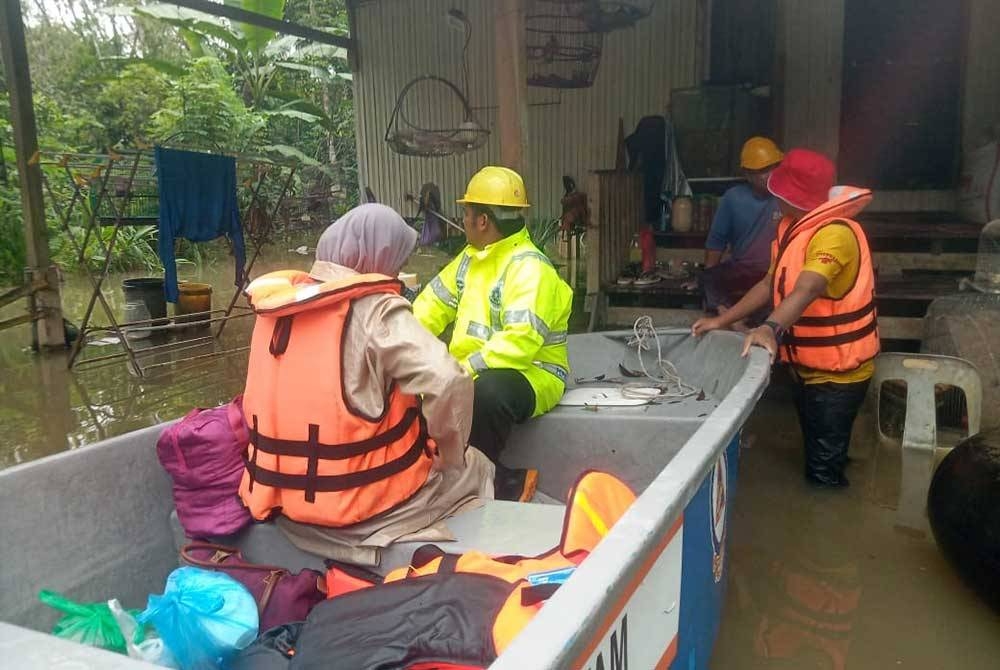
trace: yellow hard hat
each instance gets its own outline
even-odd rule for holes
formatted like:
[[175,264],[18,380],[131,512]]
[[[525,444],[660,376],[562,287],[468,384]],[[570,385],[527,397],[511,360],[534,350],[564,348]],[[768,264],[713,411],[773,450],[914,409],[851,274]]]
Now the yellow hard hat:
[[752,170],[760,170],[775,165],[783,159],[783,154],[775,143],[770,139],[759,136],[755,136],[746,141],[741,149],[740,164],[742,168]]
[[485,166],[470,179],[464,197],[456,201],[460,204],[475,204],[516,208],[530,208],[523,180],[518,173],[505,167],[493,166]]

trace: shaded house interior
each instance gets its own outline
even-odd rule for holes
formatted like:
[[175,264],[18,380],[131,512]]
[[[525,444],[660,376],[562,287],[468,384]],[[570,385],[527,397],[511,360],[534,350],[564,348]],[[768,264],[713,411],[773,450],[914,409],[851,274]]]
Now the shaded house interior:
[[[840,181],[874,188],[877,196],[862,218],[879,267],[879,302],[885,336],[911,348],[919,341],[920,321],[931,298],[956,291],[959,278],[974,271],[977,240],[986,216],[961,207],[963,166],[974,151],[996,141],[1000,102],[1000,46],[989,33],[1000,21],[1000,5],[986,0],[890,0],[876,4],[854,0],[655,0],[596,5],[634,5],[636,20],[588,35],[589,24],[571,21],[590,1],[365,0],[352,3],[352,35],[357,45],[356,104],[360,180],[373,196],[411,216],[418,205],[409,197],[429,182],[440,188],[443,213],[454,216],[467,178],[483,164],[504,163],[523,171],[532,201],[531,217],[558,217],[566,175],[590,198],[591,219],[585,235],[588,308],[601,309],[597,323],[628,325],[636,313],[652,313],[659,323],[683,323],[697,312],[697,300],[668,280],[651,289],[618,289],[613,280],[627,261],[633,235],[647,222],[656,232],[659,261],[673,265],[700,260],[711,209],[698,220],[699,196],[719,196],[738,178],[738,151],[745,138],[758,133],[774,137],[783,148],[809,147],[835,159]],[[642,205],[641,175],[614,176],[630,162],[620,149],[620,135],[630,136],[644,117],[664,117],[672,125],[680,164],[695,194],[695,225],[691,231],[672,230]],[[397,111],[419,128],[459,128],[470,119],[489,132],[460,153],[429,157],[399,154],[385,142]],[[441,86],[416,84],[400,99],[407,84],[427,74],[449,81],[465,98]]]

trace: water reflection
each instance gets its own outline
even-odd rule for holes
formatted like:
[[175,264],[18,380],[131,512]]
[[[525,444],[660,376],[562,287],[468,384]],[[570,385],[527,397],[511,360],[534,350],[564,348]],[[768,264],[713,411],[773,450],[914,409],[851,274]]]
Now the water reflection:
[[[196,338],[205,338],[216,331],[181,331],[170,340],[179,343],[175,350],[159,352],[141,359],[147,376],[139,378],[129,372],[123,359],[66,369],[67,354],[36,355],[30,351],[30,329],[24,326],[1,333],[0,341],[0,469],[65,450],[79,448],[108,437],[183,416],[193,408],[219,405],[242,391],[245,379],[248,342],[253,323],[252,317],[231,320],[218,343],[213,339],[184,350]],[[180,278],[208,283],[214,287],[213,304],[217,308],[226,306],[234,293],[232,264],[222,263],[200,269],[180,266]],[[63,283],[63,305],[66,318],[79,324],[91,294],[90,282],[84,277],[68,276]],[[312,258],[273,248],[256,263],[254,275],[277,269],[307,269]],[[448,261],[441,253],[414,254],[406,270],[417,273],[423,281]],[[124,300],[120,287],[123,279],[138,275],[109,275],[102,292],[119,319],[124,309]],[[117,347],[87,345],[83,356],[90,359],[111,354]],[[132,341],[139,349],[164,342],[164,337]],[[94,323],[108,323],[98,306]],[[0,318],[11,315],[24,306],[17,305],[7,309]],[[227,355],[204,357],[212,352],[235,351]]]
[[760,611],[754,637],[754,651],[757,658],[769,662],[767,668],[828,668],[832,670],[845,670],[856,616],[863,592],[860,565],[852,553],[848,532],[856,528],[858,514],[851,514],[854,506],[839,505],[834,493],[825,499],[809,500],[805,514],[793,523],[782,524],[788,534],[788,554],[773,559],[767,573],[765,598]]
[[[121,361],[94,367],[68,371],[65,354],[38,356],[20,349],[12,351],[4,346],[0,363],[5,369],[0,386],[4,399],[0,409],[4,430],[0,442],[0,468],[68,449],[75,449],[102,439],[181,416],[193,407],[215,405],[240,392],[245,378],[246,354],[242,353],[159,370],[144,379],[129,374]],[[228,340],[246,340],[245,326],[226,334]]]
[[877,442],[872,407],[866,408],[856,423],[848,472],[852,487],[842,491],[818,491],[802,482],[801,437],[792,407],[791,388],[780,388],[780,379],[762,400],[746,428],[751,446],[741,451],[731,537],[728,590],[718,642],[712,660],[712,670],[849,670],[994,668],[1000,655],[1000,618],[961,582],[929,537],[897,530],[894,490],[898,492],[898,467],[887,467],[888,452]]

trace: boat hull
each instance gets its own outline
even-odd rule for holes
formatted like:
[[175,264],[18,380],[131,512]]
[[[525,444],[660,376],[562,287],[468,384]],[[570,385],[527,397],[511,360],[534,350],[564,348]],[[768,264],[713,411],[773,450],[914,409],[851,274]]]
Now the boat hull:
[[[726,580],[727,537],[738,468],[738,433],[767,384],[770,364],[762,349],[743,359],[738,335],[718,333],[696,340],[681,332],[661,333],[663,352],[700,394],[636,408],[560,408],[516,430],[504,459],[513,468],[530,464],[541,469],[541,490],[559,501],[583,469],[602,469],[618,475],[641,495],[593,552],[492,666],[499,670],[598,668],[707,668],[719,622]],[[158,591],[177,562],[176,541],[169,522],[172,506],[170,483],[156,460],[155,444],[164,423],[0,472],[0,566],[0,649],[16,668],[54,667],[68,658],[65,645],[44,643],[57,615],[37,602],[38,590],[50,588],[78,601],[101,601],[115,596],[128,606],[143,606],[149,593]],[[626,344],[629,333],[570,336],[570,358],[575,378],[613,377],[638,364]],[[74,646],[71,659],[81,668],[149,667],[97,650]]]

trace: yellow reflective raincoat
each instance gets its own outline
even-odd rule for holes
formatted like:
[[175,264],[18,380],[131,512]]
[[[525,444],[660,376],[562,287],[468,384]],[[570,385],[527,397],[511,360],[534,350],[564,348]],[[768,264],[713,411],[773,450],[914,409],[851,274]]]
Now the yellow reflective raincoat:
[[522,373],[533,388],[536,398],[534,416],[544,414],[556,405],[564,392],[568,373],[567,332],[572,300],[572,290],[559,276],[549,259],[534,246],[525,228],[481,250],[468,246],[431,281],[414,301],[414,314],[434,335],[440,335],[452,323],[454,328],[449,348],[453,356],[475,376],[486,369],[513,369]]

